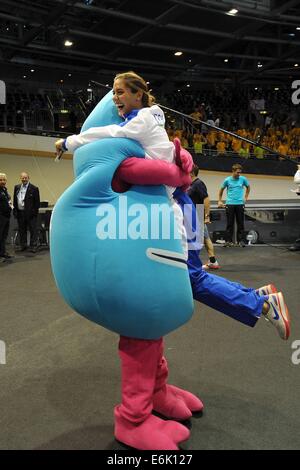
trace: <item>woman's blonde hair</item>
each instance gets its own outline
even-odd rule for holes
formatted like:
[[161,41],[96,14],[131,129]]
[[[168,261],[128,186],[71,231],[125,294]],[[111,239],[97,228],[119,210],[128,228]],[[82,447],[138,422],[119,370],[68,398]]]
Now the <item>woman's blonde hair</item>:
[[151,94],[151,90],[148,89],[148,86],[144,79],[133,71],[127,71],[129,72],[120,73],[115,76],[114,81],[118,79],[122,79],[125,83],[128,88],[134,93],[138,91],[143,91],[142,99],[142,103],[143,107],[148,107],[152,106],[155,102],[155,97]]

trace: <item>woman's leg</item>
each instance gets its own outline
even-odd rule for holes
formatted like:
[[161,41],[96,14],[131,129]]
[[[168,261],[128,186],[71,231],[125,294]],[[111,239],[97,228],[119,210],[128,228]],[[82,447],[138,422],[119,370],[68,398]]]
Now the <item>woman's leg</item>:
[[[199,249],[189,241],[188,262],[188,267],[194,299],[199,301],[224,314],[249,326],[253,327],[261,315],[266,297],[258,295],[254,289],[250,289],[221,277],[205,272],[202,267],[202,263],[199,257]],[[195,233],[197,225],[199,228],[199,221],[197,224],[197,218],[196,209],[188,195],[177,189],[173,194],[185,215],[185,205],[192,209],[192,214],[188,217],[184,216],[184,223],[188,234]]]
[[240,322],[249,326],[253,327],[261,315],[266,297],[258,295],[254,289],[246,288],[240,284],[228,280],[222,277],[205,272],[202,268],[202,264],[199,258],[199,253],[195,250],[189,250],[189,254],[188,263],[190,276],[194,299],[199,301],[212,308],[223,313]]

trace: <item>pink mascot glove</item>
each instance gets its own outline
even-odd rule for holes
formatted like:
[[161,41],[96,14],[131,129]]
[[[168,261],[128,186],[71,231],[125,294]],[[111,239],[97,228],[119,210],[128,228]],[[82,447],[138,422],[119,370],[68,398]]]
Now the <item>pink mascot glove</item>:
[[176,137],[173,142],[175,147],[175,159],[176,163],[184,172],[189,174],[192,171],[194,164],[192,156],[186,149],[182,148],[181,144],[180,139]]

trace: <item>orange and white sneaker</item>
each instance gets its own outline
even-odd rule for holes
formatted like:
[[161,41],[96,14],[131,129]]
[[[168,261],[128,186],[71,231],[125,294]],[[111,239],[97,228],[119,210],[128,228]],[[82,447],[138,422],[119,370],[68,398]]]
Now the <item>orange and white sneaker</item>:
[[265,295],[266,296],[273,293],[277,293],[278,291],[274,285],[273,284],[269,284],[269,285],[264,286],[257,289],[256,288],[256,293],[261,296]]
[[267,296],[268,298],[266,301],[270,307],[268,311],[264,316],[272,325],[274,325],[278,332],[280,337],[284,340],[288,339],[290,335],[290,323],[288,309],[285,303],[283,295],[280,291],[276,293],[270,294]]
[[213,269],[220,269],[220,265],[219,265],[218,261],[216,261],[213,263],[209,261],[206,264],[202,265],[202,268],[206,270]]

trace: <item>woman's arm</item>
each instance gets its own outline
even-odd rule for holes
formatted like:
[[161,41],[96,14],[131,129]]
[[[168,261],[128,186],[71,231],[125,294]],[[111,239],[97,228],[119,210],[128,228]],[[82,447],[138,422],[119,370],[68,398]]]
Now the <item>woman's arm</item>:
[[58,141],[57,143],[63,142],[62,146],[62,150],[67,150],[73,153],[78,147],[104,138],[123,137],[133,139],[140,142],[149,132],[151,121],[151,115],[147,108],[141,110],[134,118],[127,122],[125,121],[119,125],[115,124],[98,127],[93,127],[77,135],[75,134],[66,138],[68,139]]

